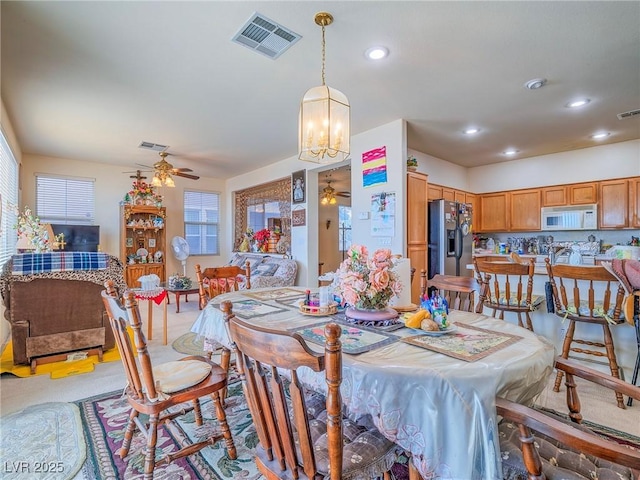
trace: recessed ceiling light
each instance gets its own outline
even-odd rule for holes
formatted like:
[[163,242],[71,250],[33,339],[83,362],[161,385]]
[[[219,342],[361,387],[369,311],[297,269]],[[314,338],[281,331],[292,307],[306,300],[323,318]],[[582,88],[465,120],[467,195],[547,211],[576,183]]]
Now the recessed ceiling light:
[[508,149],[503,152],[504,156],[505,155],[511,156],[517,154],[519,151],[515,149]]
[[543,78],[538,78],[530,80],[524,84],[525,88],[533,90],[538,89],[542,87],[547,83],[547,79]]
[[480,129],[475,127],[471,127],[464,130],[463,133],[469,135],[473,135],[480,132]]
[[372,47],[366,50],[365,55],[368,58],[372,60],[379,60],[384,58],[388,56],[389,50],[385,47],[379,46],[375,46],[377,47]]
[[581,99],[575,100],[566,104],[567,109],[568,108],[576,108],[581,107],[590,103],[590,99],[586,98]]
[[605,138],[609,136],[611,134],[608,132],[598,132],[600,133],[593,134],[592,133],[591,138],[595,140],[600,140]]

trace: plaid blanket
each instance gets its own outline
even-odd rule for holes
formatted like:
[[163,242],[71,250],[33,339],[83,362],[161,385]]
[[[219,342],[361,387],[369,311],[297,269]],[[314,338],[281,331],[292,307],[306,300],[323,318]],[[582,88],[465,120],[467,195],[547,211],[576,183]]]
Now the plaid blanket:
[[86,270],[103,270],[107,268],[108,262],[108,254],[101,252],[50,252],[46,253],[25,253],[12,256],[12,274],[17,275],[27,275],[36,273],[69,271]]

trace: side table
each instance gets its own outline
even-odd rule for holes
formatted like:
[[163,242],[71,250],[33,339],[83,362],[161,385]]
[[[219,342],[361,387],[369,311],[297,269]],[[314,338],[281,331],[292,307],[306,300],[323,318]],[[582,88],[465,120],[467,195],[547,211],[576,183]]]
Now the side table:
[[193,288],[194,287],[186,288],[172,288],[167,285],[169,284],[163,284],[163,287],[166,291],[175,295],[176,307],[176,313],[180,313],[180,296],[183,295],[185,296],[185,301],[188,302],[188,294],[199,294],[199,287]]
[[132,289],[135,295],[136,300],[148,300],[147,331],[147,336],[148,340],[152,340],[153,310],[153,306],[152,301],[159,305],[163,304],[163,345],[167,345],[167,313],[168,293],[164,288],[160,287],[152,290]]

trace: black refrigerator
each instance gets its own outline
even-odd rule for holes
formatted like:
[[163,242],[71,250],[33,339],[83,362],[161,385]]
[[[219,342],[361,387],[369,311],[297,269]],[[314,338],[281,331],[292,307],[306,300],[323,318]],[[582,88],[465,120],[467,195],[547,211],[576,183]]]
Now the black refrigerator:
[[428,215],[428,278],[430,279],[437,274],[461,276],[473,276],[473,270],[467,269],[467,265],[472,264],[472,236],[471,232],[473,217],[471,204],[459,203],[441,199],[429,202]]

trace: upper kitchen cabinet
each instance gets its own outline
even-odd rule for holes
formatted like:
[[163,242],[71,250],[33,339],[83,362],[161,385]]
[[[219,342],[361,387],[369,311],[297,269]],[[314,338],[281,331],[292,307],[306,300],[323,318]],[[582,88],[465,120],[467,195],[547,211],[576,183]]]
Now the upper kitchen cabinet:
[[510,192],[510,201],[508,202],[509,210],[509,223],[510,231],[533,231],[540,230],[541,226],[541,194],[540,189],[529,189],[527,190],[519,190]]
[[509,192],[498,192],[496,193],[491,193],[478,196],[478,202],[480,216],[479,219],[479,231],[488,232],[503,232],[509,230],[509,222],[508,213],[510,212],[509,199]]
[[[634,200],[632,195],[630,195],[630,182],[633,190],[637,187],[638,179],[617,179],[615,180],[603,181],[599,182],[599,191],[600,199],[598,215],[599,217],[599,228],[603,229],[610,228],[628,228],[634,220]],[[638,203],[637,197],[635,203]]]
[[443,187],[443,194],[442,198],[449,201],[457,201],[456,198],[456,192],[455,190],[451,188]]
[[629,179],[629,223],[631,228],[640,228],[640,177],[636,177]]
[[590,182],[586,183],[581,183],[568,185],[569,195],[569,202],[571,205],[594,204],[598,202],[598,184],[594,182]]
[[542,203],[542,207],[561,206],[568,205],[567,185],[564,185],[559,186],[545,187],[541,189]]
[[423,269],[428,271],[427,248],[427,244],[428,184],[428,179],[427,175],[409,172],[407,176],[407,256],[410,261],[411,267],[417,269],[411,287],[411,298],[413,303],[419,303],[420,288],[419,273]]
[[428,187],[428,199],[429,201],[441,199],[443,198],[443,187],[438,185],[433,185],[429,184]]

